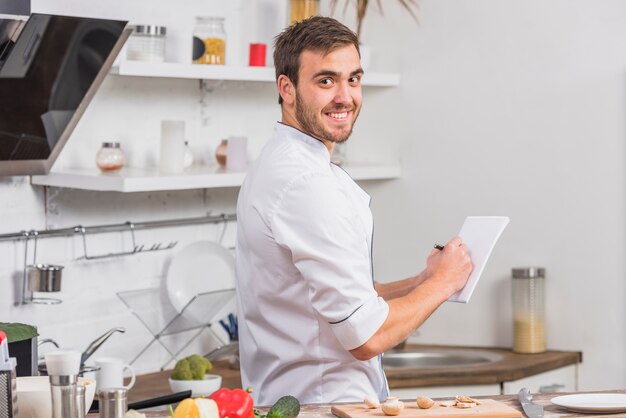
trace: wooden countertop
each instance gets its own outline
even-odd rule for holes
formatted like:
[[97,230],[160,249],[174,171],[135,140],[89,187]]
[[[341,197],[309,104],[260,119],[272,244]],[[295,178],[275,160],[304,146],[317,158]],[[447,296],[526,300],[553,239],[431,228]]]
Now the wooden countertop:
[[[577,363],[582,362],[582,353],[567,351],[548,351],[544,353],[526,355],[513,353],[510,349],[477,347],[460,347],[407,344],[403,351],[410,351],[422,349],[430,349],[463,350],[474,349],[490,351],[502,355],[503,359],[498,362],[472,366],[411,369],[385,369],[390,388],[490,384],[511,381]],[[137,376],[136,384],[129,392],[129,403],[152,398],[171,393],[168,382],[171,371],[164,371]],[[242,387],[239,370],[229,369],[227,361],[215,361],[213,373],[221,375],[223,379],[222,386],[229,388]]]
[[[591,417],[622,418],[626,417],[626,413],[614,414],[607,415],[603,414],[596,415],[573,413],[551,404],[550,399],[556,396],[564,395],[562,393],[554,393],[550,394],[534,394],[533,401],[544,406],[544,418],[562,418]],[[335,418],[330,411],[330,405],[303,405],[298,418]],[[480,398],[485,398],[497,400],[504,403],[513,408],[520,411],[525,416],[519,403],[516,395],[499,395],[501,396],[477,397]],[[168,413],[164,411],[162,412],[145,412],[148,418],[170,417]],[[626,390],[616,390],[610,392],[626,394]],[[90,414],[90,418],[98,415]],[[403,417],[400,414],[399,418]]]
[[459,347],[435,345],[427,345],[407,344],[403,351],[435,350],[442,349],[449,351],[460,350],[458,351],[475,350],[486,351],[502,355],[502,360],[492,363],[468,366],[409,369],[384,369],[390,388],[437,386],[470,385],[490,384],[513,381],[547,371],[582,362],[582,353],[569,351],[548,351],[544,353],[532,354],[515,354],[510,349],[500,348],[472,347]]

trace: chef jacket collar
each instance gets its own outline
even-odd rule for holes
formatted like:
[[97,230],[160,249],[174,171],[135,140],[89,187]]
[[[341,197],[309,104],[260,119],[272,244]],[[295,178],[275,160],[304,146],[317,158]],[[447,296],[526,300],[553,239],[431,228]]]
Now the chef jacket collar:
[[276,128],[277,133],[281,134],[280,137],[284,136],[293,139],[299,140],[303,142],[312,146],[319,154],[324,156],[326,162],[330,163],[330,154],[325,144],[320,140],[296,128],[279,121],[278,120]]

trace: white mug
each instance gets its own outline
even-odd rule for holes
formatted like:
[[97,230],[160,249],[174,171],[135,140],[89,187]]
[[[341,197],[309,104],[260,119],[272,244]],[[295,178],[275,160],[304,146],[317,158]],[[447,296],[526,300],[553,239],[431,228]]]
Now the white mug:
[[[96,385],[98,390],[106,388],[124,388],[128,389],[132,388],[135,383],[135,372],[131,366],[123,363],[121,359],[117,358],[113,358],[100,358],[95,360],[96,367],[100,369],[96,371]],[[124,373],[125,369],[130,373],[131,379],[130,383],[125,386],[123,385]]]

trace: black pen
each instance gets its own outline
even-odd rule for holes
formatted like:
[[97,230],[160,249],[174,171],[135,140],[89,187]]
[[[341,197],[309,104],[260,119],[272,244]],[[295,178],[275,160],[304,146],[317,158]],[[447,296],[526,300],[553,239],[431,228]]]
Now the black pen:
[[444,250],[444,246],[437,244],[435,244],[434,247],[436,249],[442,251]]

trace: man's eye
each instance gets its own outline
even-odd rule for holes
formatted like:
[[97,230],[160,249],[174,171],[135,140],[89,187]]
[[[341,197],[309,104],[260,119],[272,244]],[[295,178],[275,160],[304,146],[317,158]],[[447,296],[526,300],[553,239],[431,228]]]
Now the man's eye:
[[332,84],[332,80],[328,78],[320,80],[320,84],[325,85],[323,86],[328,86]]
[[360,76],[354,76],[349,79],[349,83],[356,84],[360,82]]

